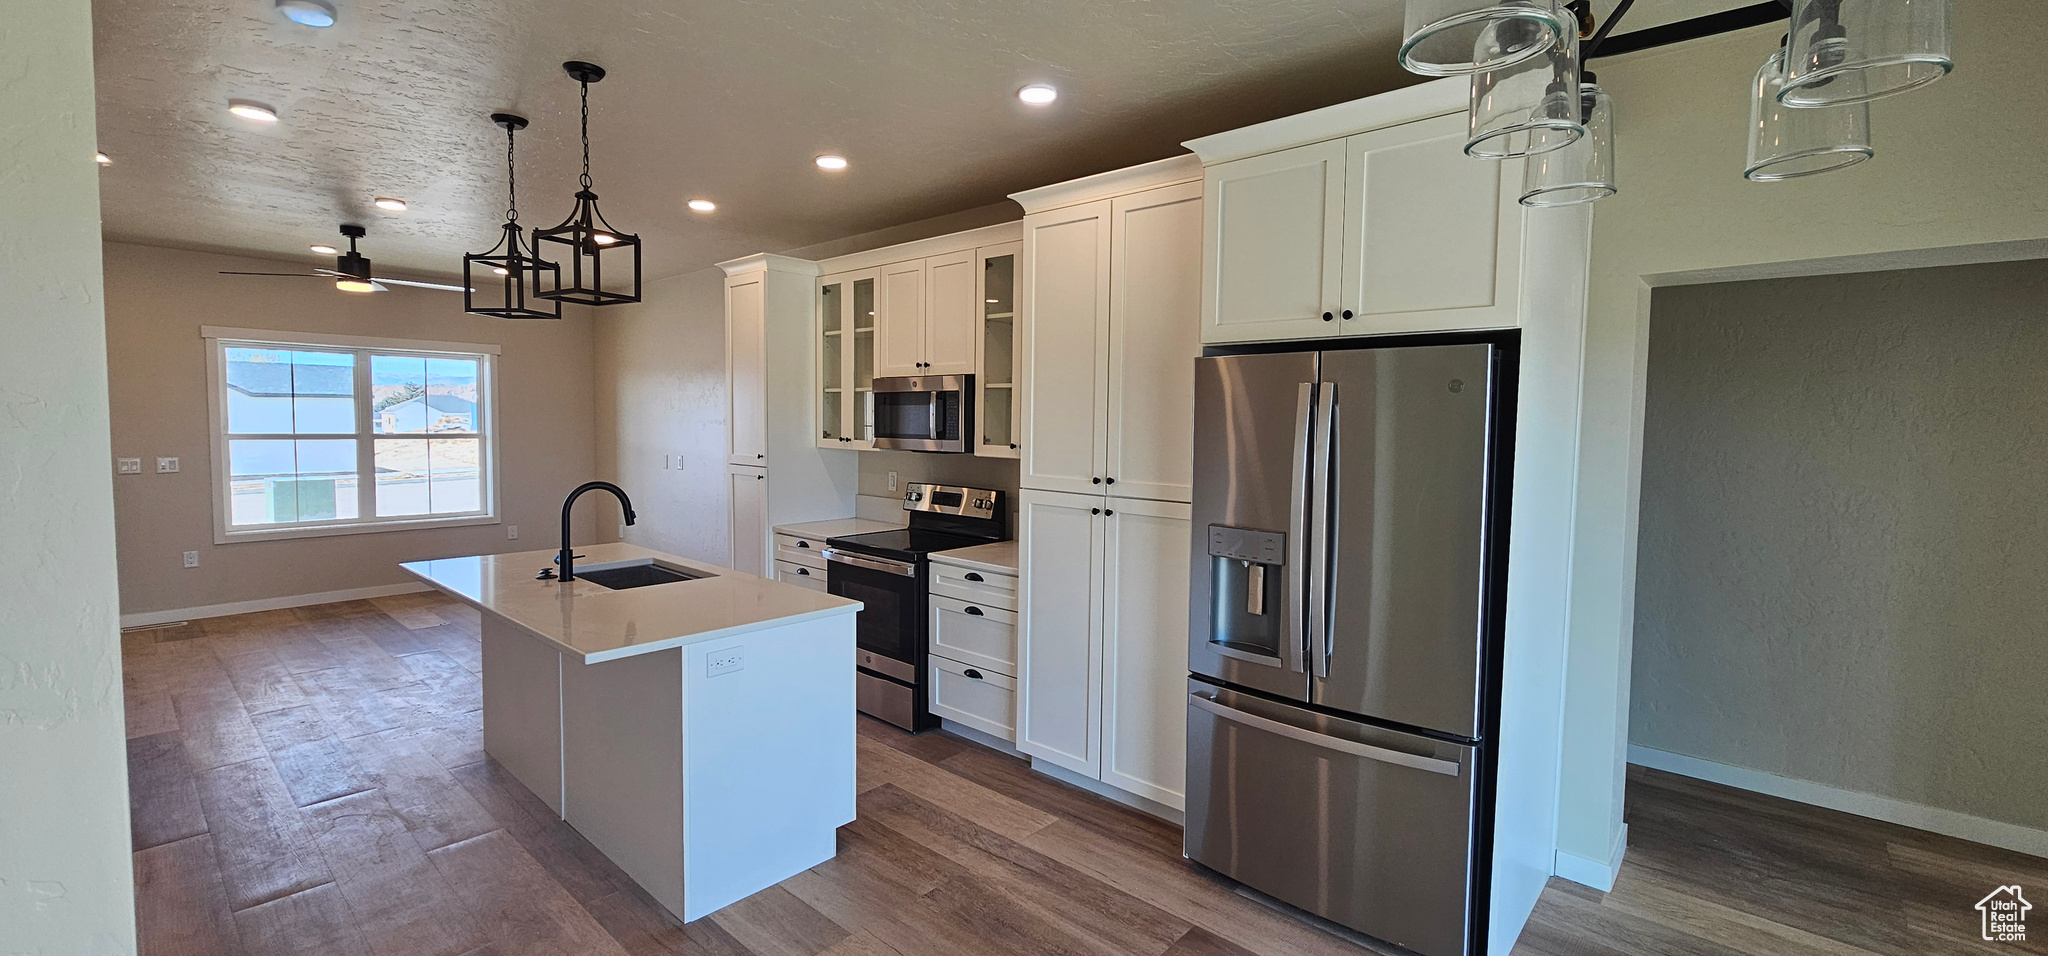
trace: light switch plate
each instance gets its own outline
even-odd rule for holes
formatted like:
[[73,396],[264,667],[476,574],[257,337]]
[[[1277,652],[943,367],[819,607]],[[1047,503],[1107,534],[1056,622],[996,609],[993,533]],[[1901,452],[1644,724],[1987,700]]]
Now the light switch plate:
[[516,524],[506,526],[508,540],[517,540],[519,537],[519,528]]
[[142,474],[142,463],[140,458],[117,458],[117,474]]
[[894,492],[898,490],[898,473],[894,471],[890,471],[887,475],[887,491]]
[[707,677],[714,677],[741,670],[744,668],[743,647],[736,646],[707,652]]
[[180,462],[178,457],[157,457],[156,462],[156,473],[163,474],[178,473],[180,469]]

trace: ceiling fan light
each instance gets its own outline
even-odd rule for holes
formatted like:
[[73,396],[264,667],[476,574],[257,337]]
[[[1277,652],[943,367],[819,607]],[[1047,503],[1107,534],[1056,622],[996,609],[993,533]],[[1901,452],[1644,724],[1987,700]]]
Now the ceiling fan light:
[[1783,103],[1779,97],[1786,81],[1784,70],[1786,51],[1782,48],[1768,58],[1754,80],[1746,178],[1758,182],[1780,181],[1828,172],[1854,165],[1874,157],[1870,136],[1868,103],[1862,102],[1823,108],[1794,108]]
[[309,247],[310,251],[322,255],[338,255],[338,249],[332,246],[323,244],[314,244]]
[[95,160],[97,164],[103,167],[112,165],[113,161],[108,155],[103,152],[96,152],[95,156]]
[[1549,47],[1545,54],[1472,75],[1466,154],[1477,159],[1496,160],[1525,157],[1569,146],[1586,134],[1582,116],[1577,34],[1573,32]]
[[337,278],[335,285],[337,290],[350,293],[369,293],[378,291],[378,287],[374,282],[353,278]]
[[[1562,148],[1542,151],[1529,157],[1525,166],[1523,190],[1518,202],[1529,208],[1577,205],[1598,201],[1619,192],[1614,162],[1613,104],[1607,93],[1588,74],[1580,85],[1581,116],[1586,132]],[[1532,134],[1538,138],[1563,135],[1547,130]]]
[[1503,67],[1539,55],[1561,39],[1578,35],[1578,19],[1566,10],[1565,0],[1406,0],[1404,40],[1397,55],[1402,66],[1412,72],[1427,76],[1465,75]]
[[1794,0],[1786,62],[1786,80],[1779,94],[1781,103],[1798,108],[1817,108],[1869,101],[1905,92],[1938,80],[1953,70],[1950,39],[1950,5],[1948,0]]

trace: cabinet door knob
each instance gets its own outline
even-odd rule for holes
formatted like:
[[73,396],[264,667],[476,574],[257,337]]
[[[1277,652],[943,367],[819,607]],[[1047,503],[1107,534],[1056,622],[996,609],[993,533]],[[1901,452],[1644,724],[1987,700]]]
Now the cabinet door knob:
[[964,576],[965,580],[978,583],[983,582],[984,578],[977,573],[973,572],[967,572]]
[[1010,443],[1008,447],[1013,450],[1018,448],[1018,445],[1015,443]]
[[757,454],[757,459],[765,459],[765,454]]
[[977,607],[973,606],[968,606],[964,608],[964,613],[974,616],[985,616],[983,611]]
[[1098,508],[1091,508],[1091,515],[1102,515],[1102,509]]
[[1333,321],[1335,317],[1333,313],[1327,311],[1322,314],[1322,321]]
[[971,679],[980,680],[984,679],[982,674],[977,669],[969,668],[964,670],[963,675]]
[[1116,480],[1114,477],[1109,477],[1105,479],[1105,484],[1114,484]]
[[1106,516],[1112,516],[1116,513],[1112,510],[1106,510],[1102,513]]
[[1346,310],[1342,311],[1342,318],[1345,320],[1351,320],[1354,316],[1353,310]]
[[1101,477],[1094,477],[1090,479],[1092,484],[1101,484],[1103,480]]

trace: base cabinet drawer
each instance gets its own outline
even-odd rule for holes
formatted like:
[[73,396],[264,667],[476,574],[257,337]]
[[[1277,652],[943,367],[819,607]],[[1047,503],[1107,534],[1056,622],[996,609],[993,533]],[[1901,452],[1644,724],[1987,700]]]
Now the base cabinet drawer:
[[775,534],[775,559],[779,562],[786,562],[823,570],[826,564],[820,553],[826,545],[823,538],[810,538],[779,533]]
[[931,581],[930,588],[932,593],[983,606],[992,606],[1013,611],[1017,609],[1017,576],[952,566],[935,561],[931,565]]
[[933,595],[930,600],[930,617],[929,628],[932,654],[1011,677],[1016,675],[1016,612],[995,607],[971,603],[940,595]]
[[1015,681],[1009,677],[938,656],[928,657],[930,670],[929,709],[933,714],[1009,741],[1014,741]]
[[775,576],[778,581],[822,592],[827,590],[824,571],[778,559],[775,563]]

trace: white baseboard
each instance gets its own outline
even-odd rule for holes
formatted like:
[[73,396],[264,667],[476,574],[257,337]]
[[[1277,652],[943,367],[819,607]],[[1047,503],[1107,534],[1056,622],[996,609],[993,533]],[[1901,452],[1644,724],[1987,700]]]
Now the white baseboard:
[[220,604],[189,608],[121,615],[120,622],[122,628],[142,627],[255,612],[367,599],[430,590],[424,583],[406,583]]
[[1617,834],[1606,861],[1595,860],[1561,850],[1556,852],[1554,871],[1556,876],[1605,892],[1611,891],[1618,876],[1626,850],[1627,842],[1627,827],[1624,823]]
[[1631,744],[1628,751],[1629,762],[1654,769],[1944,835],[2040,857],[2048,857],[2048,831],[1871,794],[1863,793]]

